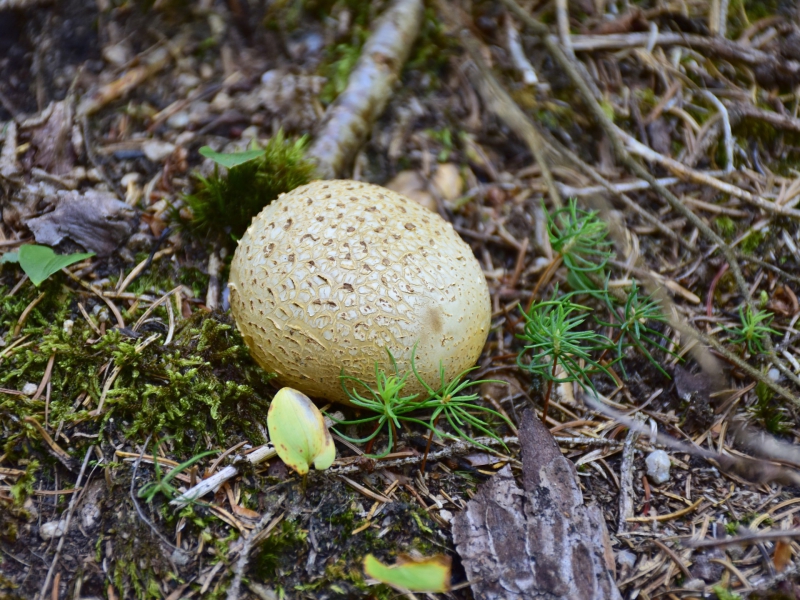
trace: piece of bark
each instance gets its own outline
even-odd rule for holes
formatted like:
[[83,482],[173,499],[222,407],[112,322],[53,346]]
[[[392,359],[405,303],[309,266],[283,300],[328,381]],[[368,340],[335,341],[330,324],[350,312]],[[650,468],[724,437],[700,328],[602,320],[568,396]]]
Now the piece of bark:
[[384,109],[422,24],[423,0],[395,0],[381,16],[363,48],[359,59],[349,78],[347,87],[327,109],[315,141],[309,149],[308,156],[317,162],[320,177],[326,179],[341,177],[350,169],[358,151],[367,138],[373,125]]
[[37,124],[28,128],[23,124],[22,129],[30,132],[30,142],[36,150],[33,160],[33,165],[37,166],[54,175],[65,175],[71,172],[75,163],[75,152],[72,144],[73,112],[70,99],[51,103],[44,112],[36,117]]
[[563,456],[548,430],[529,410],[523,417],[519,435],[523,461],[523,490],[518,486],[508,466],[480,488],[465,510],[454,518],[453,537],[475,596],[492,600],[542,599],[613,600],[621,597],[614,581],[614,562],[607,530],[599,507],[584,505],[574,465]]
[[136,210],[109,193],[95,190],[82,191],[57,191],[57,202],[54,210],[41,216],[25,219],[24,223],[33,233],[37,243],[52,246],[56,246],[67,239],[100,256],[108,256],[130,236],[136,224]]

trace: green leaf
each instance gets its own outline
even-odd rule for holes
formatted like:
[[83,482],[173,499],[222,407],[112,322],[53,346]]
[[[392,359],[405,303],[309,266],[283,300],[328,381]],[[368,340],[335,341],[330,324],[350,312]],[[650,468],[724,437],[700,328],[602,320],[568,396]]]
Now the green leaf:
[[203,156],[212,160],[216,163],[224,167],[229,169],[251,161],[265,155],[266,151],[262,149],[255,149],[234,153],[220,153],[215,151],[208,146],[200,147],[199,153]]
[[329,468],[336,456],[336,452],[333,440],[325,425],[324,418],[319,410],[307,396],[292,388],[284,387],[275,395],[268,412],[267,423],[270,438],[278,455],[285,464],[301,475],[306,475],[312,463],[317,470],[323,470]]
[[57,255],[50,247],[29,244],[21,247],[19,251],[19,263],[23,270],[37,287],[51,275],[64,268],[94,255],[96,253],[78,253],[67,255]]
[[19,263],[19,252],[8,252],[0,256],[0,264],[11,263]]
[[384,565],[373,556],[369,554],[364,558],[364,570],[366,575],[403,592],[416,592],[443,593],[449,591],[451,575],[451,560],[449,556],[441,555],[419,559],[404,555],[400,555],[395,566]]

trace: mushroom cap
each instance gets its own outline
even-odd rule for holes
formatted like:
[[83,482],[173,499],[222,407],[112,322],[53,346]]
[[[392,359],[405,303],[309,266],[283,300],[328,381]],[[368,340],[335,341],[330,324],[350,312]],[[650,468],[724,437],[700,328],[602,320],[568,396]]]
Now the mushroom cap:
[[389,374],[395,372],[386,350],[395,358],[400,373],[410,373],[403,395],[425,391],[411,372],[412,351],[418,373],[434,390],[440,386],[440,363],[447,381],[475,364],[485,344],[490,329],[491,305],[486,279],[469,246],[459,237],[450,223],[402,195],[376,185],[347,180],[316,181],[282,195],[260,212],[240,241],[232,262],[229,281],[231,308],[238,327],[255,360],[267,371],[276,373],[278,382],[312,396],[349,404],[340,381],[341,372],[375,386],[375,363]]

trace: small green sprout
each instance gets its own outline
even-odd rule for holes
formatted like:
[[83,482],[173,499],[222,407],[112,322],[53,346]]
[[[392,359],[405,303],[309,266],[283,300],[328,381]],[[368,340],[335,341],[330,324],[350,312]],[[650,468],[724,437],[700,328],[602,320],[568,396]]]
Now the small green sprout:
[[312,464],[318,470],[324,470],[330,467],[336,456],[335,444],[327,429],[321,412],[306,395],[292,388],[283,387],[275,396],[270,405],[267,422],[270,438],[278,455],[285,464],[304,477]]
[[773,334],[778,336],[779,332],[769,327],[774,315],[768,312],[757,309],[754,311],[749,307],[739,309],[741,327],[726,328],[728,333],[734,336],[730,341],[736,344],[745,344],[748,350],[752,354],[759,354],[765,352],[764,344],[769,335]]
[[[600,372],[610,374],[607,368],[593,359],[591,354],[614,348],[614,343],[607,337],[582,327],[587,318],[584,312],[588,307],[573,303],[566,297],[556,298],[558,291],[556,287],[554,299],[534,304],[527,313],[523,311],[525,322],[524,333],[518,336],[525,341],[525,347],[518,357],[518,363],[521,368],[541,377],[548,382],[543,404],[543,420],[546,419],[553,383],[578,382],[581,386],[593,388],[589,375]],[[563,370],[563,375],[558,374],[559,365]],[[523,360],[530,353],[529,361]]]
[[170,500],[178,496],[180,492],[176,488],[171,485],[171,481],[182,472],[192,466],[204,457],[218,453],[216,450],[209,450],[196,455],[184,462],[176,466],[165,475],[163,475],[156,452],[153,453],[155,480],[144,485],[138,492],[138,497],[143,499],[150,504],[158,493],[162,493]]
[[608,233],[607,225],[600,219],[597,212],[579,209],[575,199],[570,199],[567,206],[556,211],[548,217],[547,227],[551,245],[569,271],[569,283],[576,290],[594,290],[596,286],[587,275],[594,274],[604,279],[604,270],[612,254],[611,249],[612,243],[607,239]]
[[[615,342],[618,360],[623,357],[623,351],[626,346],[633,346],[638,350],[665,376],[670,377],[654,358],[646,346],[649,345],[670,355],[674,355],[664,344],[669,342],[669,338],[664,334],[651,327],[648,323],[666,323],[667,319],[662,313],[659,301],[650,296],[643,298],[639,293],[638,284],[634,282],[624,305],[621,309],[621,316],[611,302],[607,302],[609,308],[619,319],[618,323],[605,322],[598,318],[596,320],[601,325],[613,328],[618,330]],[[620,362],[620,367],[624,376],[626,376],[624,367]]]
[[[183,197],[194,215],[188,226],[196,235],[222,234],[239,238],[249,225],[253,217],[282,193],[290,191],[311,181],[314,177],[315,167],[305,156],[307,138],[303,137],[293,142],[286,139],[280,130],[274,135],[263,149],[253,148],[241,153],[226,154],[214,152],[204,148],[200,153],[215,161],[215,171],[207,178],[197,175],[197,187],[194,193]],[[219,165],[227,169],[227,176],[219,173]]]
[[[363,438],[353,438],[336,431],[343,438],[353,443],[366,443],[376,438],[388,423],[388,445],[382,454],[369,456],[380,459],[390,453],[398,436],[397,432],[402,422],[415,423],[442,437],[466,440],[479,447],[485,448],[464,430],[470,426],[496,440],[502,441],[490,428],[489,424],[475,413],[496,417],[508,423],[506,418],[497,411],[477,404],[478,394],[465,394],[467,388],[485,383],[490,380],[471,381],[464,378],[472,369],[462,372],[450,382],[445,381],[444,369],[440,364],[440,387],[436,390],[422,380],[416,368],[414,353],[411,358],[412,372],[429,395],[418,401],[419,394],[401,395],[410,374],[400,374],[395,359],[387,349],[395,373],[387,375],[376,362],[375,369],[376,384],[374,388],[360,379],[341,373],[340,378],[343,387],[353,405],[372,413],[363,418],[352,420],[335,420],[340,425],[360,425],[373,422],[376,426],[372,433]],[[456,435],[445,432],[437,428],[437,422],[442,416],[449,423]],[[418,415],[422,412],[430,412],[426,420]]]
[[748,410],[753,417],[763,422],[765,430],[773,434],[779,434],[788,432],[792,426],[791,420],[787,418],[786,409],[778,403],[774,401],[775,396],[775,392],[762,382],[757,382],[755,389],[756,401],[750,406]]

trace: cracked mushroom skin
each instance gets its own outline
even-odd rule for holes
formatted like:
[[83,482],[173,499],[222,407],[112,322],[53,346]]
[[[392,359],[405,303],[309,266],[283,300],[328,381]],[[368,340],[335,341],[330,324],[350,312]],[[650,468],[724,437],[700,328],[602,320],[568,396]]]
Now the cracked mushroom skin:
[[404,196],[379,186],[353,181],[317,181],[282,195],[257,215],[239,243],[232,262],[229,281],[231,309],[239,329],[255,360],[267,371],[276,373],[279,384],[296,388],[310,396],[348,404],[339,376],[342,372],[375,386],[375,362],[389,374],[394,371],[386,349],[394,356],[400,373],[410,373],[403,395],[424,391],[411,372],[411,355],[416,343],[415,364],[422,379],[436,390],[440,384],[440,361],[447,381],[475,364],[483,349],[490,329],[491,309],[488,287],[480,266],[468,245],[459,237],[450,223]]

